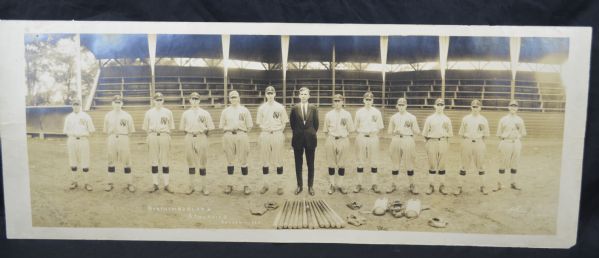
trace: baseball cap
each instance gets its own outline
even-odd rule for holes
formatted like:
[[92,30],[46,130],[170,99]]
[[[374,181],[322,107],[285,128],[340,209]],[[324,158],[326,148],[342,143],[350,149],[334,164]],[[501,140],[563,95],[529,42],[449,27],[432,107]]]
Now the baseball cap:
[[153,96],[153,97],[154,100],[158,99],[162,99],[164,98],[162,93],[158,92]]
[[518,102],[516,100],[512,100],[509,102],[509,106],[518,106]]
[[197,92],[193,92],[190,94],[190,98],[200,98],[200,94],[197,93]]
[[441,104],[445,105],[445,101],[441,98],[439,98],[435,100],[435,105],[440,104]]
[[81,103],[79,99],[73,99],[71,104],[74,105],[80,105]]
[[112,102],[118,102],[116,101],[121,102],[122,102],[122,97],[119,95],[114,95],[112,99]]
[[400,104],[407,105],[407,100],[404,98],[400,98],[397,100],[397,104],[400,105]]
[[364,99],[372,99],[373,97],[373,93],[369,91],[368,91],[364,94],[363,98],[364,96]]
[[336,94],[333,96],[333,100],[339,100],[343,101],[344,97],[340,94]]
[[471,106],[482,106],[482,103],[479,101],[481,100],[475,99],[473,101],[472,99]]
[[271,93],[275,93],[275,88],[272,86],[268,86],[265,90],[266,93],[273,92]]

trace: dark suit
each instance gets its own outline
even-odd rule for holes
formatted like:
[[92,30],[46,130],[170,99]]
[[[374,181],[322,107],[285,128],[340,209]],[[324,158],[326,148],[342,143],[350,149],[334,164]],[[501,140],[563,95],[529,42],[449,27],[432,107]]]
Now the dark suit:
[[290,125],[293,131],[292,144],[294,151],[297,183],[298,187],[303,187],[302,173],[303,153],[306,152],[306,161],[308,169],[308,187],[312,187],[314,176],[314,160],[315,150],[317,146],[317,141],[316,132],[318,131],[319,125],[318,111],[317,107],[308,103],[307,114],[305,118],[301,109],[301,104],[298,104],[291,109],[290,118]]

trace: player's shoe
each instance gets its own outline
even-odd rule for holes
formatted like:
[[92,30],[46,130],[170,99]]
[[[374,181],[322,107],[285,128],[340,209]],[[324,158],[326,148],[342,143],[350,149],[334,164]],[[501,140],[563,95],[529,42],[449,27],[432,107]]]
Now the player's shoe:
[[159,190],[159,188],[157,184],[153,184],[152,188],[149,190],[149,193],[153,193]]
[[358,193],[361,192],[362,188],[361,184],[357,184],[354,188],[353,191],[354,193]]
[[194,193],[195,191],[196,190],[192,187],[189,187],[187,191],[185,193],[186,195],[190,195]]
[[392,193],[396,191],[397,189],[397,187],[393,182],[390,187],[386,192],[387,193]]
[[414,195],[418,195],[419,193],[416,188],[416,185],[414,184],[410,184],[409,187],[409,192],[413,194]]
[[106,192],[110,192],[114,188],[112,183],[108,183],[105,187],[104,189]]
[[231,194],[233,190],[233,186],[231,185],[227,185],[224,192],[226,194]]
[[434,185],[430,184],[429,185],[429,189],[425,192],[428,196],[429,195],[435,192],[435,190]]
[[381,193],[382,192],[378,189],[378,185],[374,184],[373,184],[371,188],[371,189],[373,192],[379,194],[377,193]]
[[462,194],[463,193],[462,186],[458,186],[456,192],[454,192],[454,196],[458,196]]
[[279,195],[283,195],[284,193],[284,191],[282,187],[279,187],[277,190],[277,194]]
[[480,192],[485,195],[488,195],[488,191],[487,191],[485,186],[481,186],[480,188]]
[[172,194],[175,192],[169,187],[171,186],[167,185],[166,185],[164,188],[165,191]]
[[497,188],[493,189],[493,192],[496,192],[502,190],[503,186],[502,186],[501,182],[497,182]]
[[449,194],[445,191],[445,185],[443,184],[441,184],[438,189],[441,194],[445,195]]
[[315,195],[315,191],[314,191],[313,187],[309,187],[308,189],[309,195],[314,196]]
[[328,193],[330,195],[334,193],[335,193],[336,189],[334,185],[330,185],[330,187]]
[[73,190],[77,188],[78,186],[77,182],[72,182],[69,187],[70,190]]
[[262,186],[264,187],[260,190],[260,194],[264,194],[269,190],[268,186]]
[[522,190],[515,182],[513,183],[511,183],[511,189],[518,190]]
[[201,191],[204,196],[208,196],[210,193],[210,191],[206,188],[208,187],[203,186],[201,190]]
[[251,190],[250,190],[249,186],[244,186],[244,188],[243,192],[245,195],[249,195],[251,194]]
[[131,184],[128,184],[127,186],[127,190],[132,193],[134,193],[136,190],[135,186]]
[[93,189],[91,185],[89,184],[85,184],[84,187],[87,191],[92,191]]
[[340,186],[339,188],[338,186],[338,191],[343,194],[346,195],[348,193],[345,188]]

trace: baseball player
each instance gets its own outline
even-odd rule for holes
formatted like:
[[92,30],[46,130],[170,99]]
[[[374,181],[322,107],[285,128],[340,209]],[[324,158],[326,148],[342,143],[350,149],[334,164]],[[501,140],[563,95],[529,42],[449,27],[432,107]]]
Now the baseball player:
[[[521,190],[516,181],[517,169],[522,147],[520,139],[527,135],[524,122],[521,117],[517,115],[518,108],[518,104],[516,100],[511,100],[509,104],[509,114],[501,118],[499,122],[496,135],[500,138],[499,149],[503,157],[499,170],[500,178],[504,175],[506,170],[510,168],[511,178],[511,188],[515,190]],[[494,191],[498,191],[502,189],[501,178],[498,182],[497,187]]]
[[398,112],[391,117],[389,122],[388,133],[392,138],[390,145],[390,149],[391,159],[393,163],[392,168],[392,176],[396,179],[392,181],[390,188],[386,193],[393,193],[397,188],[395,181],[397,181],[400,169],[400,165],[403,164],[406,168],[409,181],[409,191],[413,194],[418,194],[413,178],[414,174],[414,167],[416,154],[414,137],[420,133],[420,129],[416,117],[410,113],[406,111],[407,107],[407,101],[404,97],[397,100],[397,106]]
[[78,187],[77,176],[78,167],[82,169],[84,177],[84,188],[88,191],[92,191],[93,189],[87,177],[89,170],[89,145],[88,136],[96,130],[90,116],[81,110],[81,101],[75,98],[72,103],[73,112],[66,116],[63,131],[68,137],[67,142],[67,147],[69,163],[71,170],[72,180],[70,188],[72,190]]
[[127,188],[129,192],[135,192],[135,188],[132,181],[130,151],[129,138],[129,134],[135,132],[134,123],[130,114],[122,109],[123,101],[121,95],[114,95],[112,101],[113,110],[107,113],[104,118],[103,128],[103,132],[108,135],[107,141],[108,161],[108,182],[105,189],[107,192],[113,189],[113,177],[117,163],[121,162],[124,167],[124,172],[127,177]]
[[[223,138],[223,148],[225,152],[227,160],[227,172],[231,177],[234,173],[234,164],[236,163],[240,164],[243,184],[243,191],[245,195],[249,195],[251,191],[248,185],[247,179],[248,171],[248,165],[247,161],[249,153],[249,141],[247,133],[250,131],[253,126],[252,118],[248,109],[240,104],[240,97],[238,91],[230,91],[229,96],[230,106],[223,110],[220,119],[219,128],[223,129],[224,133]],[[233,184],[226,185],[225,194],[230,194],[233,190]]]
[[[343,194],[347,194],[347,192],[343,186],[343,180],[349,152],[350,143],[348,137],[350,132],[354,132],[354,126],[351,115],[349,112],[343,109],[344,99],[342,95],[338,94],[333,96],[333,105],[334,109],[328,112],[325,116],[324,127],[324,131],[327,136],[325,147],[326,158],[328,162],[328,168],[330,184],[329,194],[333,194],[337,189]],[[335,168],[337,168],[338,179],[335,185]]]
[[[260,192],[262,195],[268,191],[268,182],[269,166],[272,165],[276,166],[277,175],[283,175],[283,168],[282,155],[284,152],[284,147],[285,138],[283,132],[285,128],[286,124],[289,120],[284,106],[274,100],[276,93],[274,87],[268,86],[265,91],[267,101],[258,108],[256,122],[260,127],[262,131],[259,137],[260,143],[260,155],[262,159],[262,169],[264,177],[264,185]],[[282,195],[283,193],[283,189],[280,184],[277,190],[277,194]]]
[[451,121],[444,113],[445,103],[443,99],[439,98],[435,100],[435,113],[426,118],[422,133],[426,141],[425,146],[429,163],[429,188],[426,194],[432,194],[435,190],[435,178],[438,171],[440,182],[438,189],[440,193],[444,195],[448,194],[445,188],[445,169],[446,155],[449,145],[448,138],[453,136],[453,133]]
[[476,99],[471,102],[471,113],[465,116],[462,120],[459,131],[459,135],[461,136],[461,164],[460,177],[455,195],[458,195],[462,193],[464,179],[469,166],[473,162],[478,172],[480,180],[480,192],[486,195],[488,194],[485,184],[485,178],[484,159],[486,150],[486,146],[484,141],[489,135],[489,127],[487,119],[480,114],[481,108],[481,102]]
[[190,100],[191,108],[183,112],[180,122],[179,129],[185,132],[185,146],[186,158],[189,174],[189,186],[187,194],[192,194],[195,190],[194,185],[196,170],[198,167],[198,173],[202,179],[201,180],[201,190],[202,194],[207,195],[209,194],[206,183],[206,171],[207,155],[209,144],[208,135],[209,131],[215,128],[212,118],[209,112],[199,107],[200,99],[200,95],[196,92],[192,92],[190,95]]
[[142,129],[148,133],[147,140],[149,148],[149,157],[151,165],[151,169],[153,184],[153,188],[148,192],[152,193],[159,190],[158,174],[159,166],[162,166],[162,172],[164,184],[164,190],[170,193],[174,193],[172,189],[169,186],[169,158],[171,138],[170,135],[171,130],[175,129],[174,119],[171,111],[163,106],[164,98],[163,94],[156,92],[153,98],[154,107],[150,108],[145,114]]
[[379,142],[378,131],[384,128],[383,119],[380,111],[373,106],[373,93],[369,91],[364,94],[363,99],[364,106],[356,111],[355,120],[355,126],[357,134],[355,142],[358,148],[357,170],[358,178],[358,183],[352,192],[357,193],[362,191],[364,166],[369,166],[371,170],[371,188],[373,192],[380,193],[377,183],[378,161],[377,159],[379,155]]

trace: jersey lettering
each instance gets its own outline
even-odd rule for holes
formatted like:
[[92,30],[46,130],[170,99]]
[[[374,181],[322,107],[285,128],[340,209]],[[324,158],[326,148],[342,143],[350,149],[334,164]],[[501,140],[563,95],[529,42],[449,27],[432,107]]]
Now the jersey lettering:
[[161,117],[161,121],[160,119],[162,125],[167,125],[168,123],[168,119],[169,121],[168,117]]

